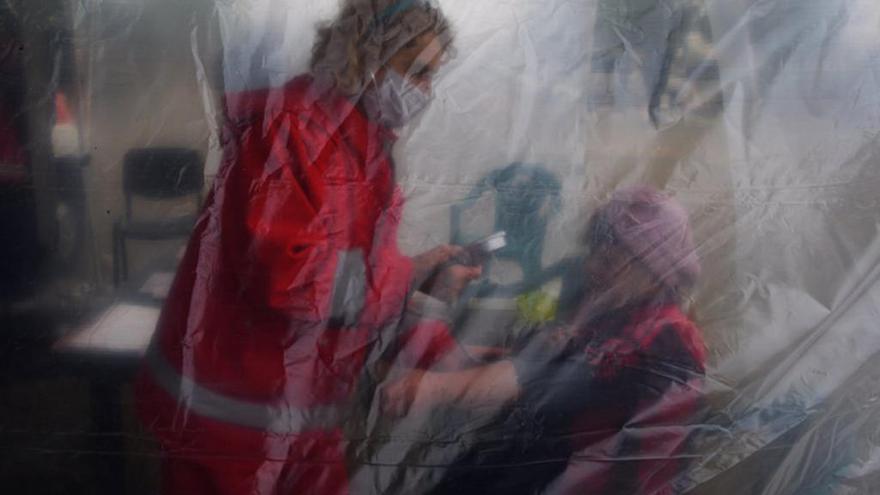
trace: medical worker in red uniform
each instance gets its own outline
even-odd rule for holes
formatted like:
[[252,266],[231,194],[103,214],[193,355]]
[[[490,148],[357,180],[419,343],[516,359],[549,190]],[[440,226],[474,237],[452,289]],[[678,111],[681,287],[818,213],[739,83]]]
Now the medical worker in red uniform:
[[228,95],[223,164],[177,273],[137,386],[139,416],[160,441],[163,451],[162,492],[194,494],[344,494],[350,492],[345,452],[356,439],[345,438],[350,426],[359,420],[355,398],[370,360],[392,340],[428,342],[430,348],[449,344],[440,324],[425,325],[436,336],[408,338],[419,326],[400,326],[413,292],[430,278],[432,295],[450,302],[479,269],[446,263],[458,251],[444,245],[412,259],[398,252],[397,233],[402,205],[390,154],[395,132],[423,109],[431,98],[431,80],[451,42],[450,26],[438,8],[419,0],[346,0],[336,20],[319,28],[309,74],[298,77],[281,87]]

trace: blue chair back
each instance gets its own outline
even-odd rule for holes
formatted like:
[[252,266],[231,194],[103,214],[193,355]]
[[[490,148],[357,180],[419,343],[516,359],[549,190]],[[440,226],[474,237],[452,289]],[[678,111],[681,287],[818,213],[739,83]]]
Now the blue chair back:
[[[495,199],[495,214],[493,231],[505,231],[507,235],[507,246],[495,253],[498,258],[517,261],[523,272],[523,285],[527,286],[541,275],[542,269],[541,262],[547,225],[550,219],[561,207],[561,186],[557,178],[550,172],[538,165],[525,164],[517,162],[492,172],[481,180],[462,204],[453,205],[451,213],[451,241],[455,244],[466,244],[477,239],[467,237],[462,231],[462,216],[485,194],[493,194]],[[482,233],[487,236],[491,232]]]

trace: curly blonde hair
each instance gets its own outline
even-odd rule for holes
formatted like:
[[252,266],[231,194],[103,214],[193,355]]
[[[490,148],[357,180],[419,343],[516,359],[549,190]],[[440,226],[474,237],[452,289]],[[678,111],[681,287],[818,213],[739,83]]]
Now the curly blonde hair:
[[340,14],[333,21],[319,26],[310,64],[312,73],[328,80],[341,92],[351,97],[360,95],[375,73],[393,55],[423,34],[434,33],[448,53],[453,34],[448,21],[439,8],[424,0],[343,0]]

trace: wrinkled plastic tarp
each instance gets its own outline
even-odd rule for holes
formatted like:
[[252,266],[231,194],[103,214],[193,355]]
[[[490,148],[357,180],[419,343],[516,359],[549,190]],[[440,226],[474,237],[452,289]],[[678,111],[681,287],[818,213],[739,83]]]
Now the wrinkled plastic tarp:
[[[447,330],[458,343],[498,346],[528,355],[521,338],[562,314],[567,284],[557,277],[517,286],[536,272],[563,265],[582,258],[587,221],[620,190],[646,184],[670,194],[687,212],[703,271],[682,309],[701,331],[708,353],[699,419],[686,427],[690,433],[674,483],[675,493],[873,493],[880,489],[880,442],[877,438],[880,298],[880,143],[880,47],[876,42],[880,9],[874,0],[532,0],[470,2],[445,0],[431,4],[444,11],[455,37],[433,82],[433,100],[387,150],[401,203],[379,205],[378,233],[401,206],[397,238],[383,241],[411,257],[445,243],[467,244],[506,226],[509,242],[526,245],[516,262],[498,256],[464,292]],[[3,310],[11,336],[8,357],[30,345],[53,357],[108,304],[128,301],[112,277],[121,256],[115,235],[128,207],[155,219],[189,212],[190,202],[157,196],[128,206],[122,171],[129,149],[181,148],[197,150],[205,176],[203,215],[186,255],[126,240],[131,281],[161,251],[191,272],[178,275],[214,294],[219,268],[252,280],[302,286],[320,295],[319,268],[279,282],[290,266],[247,266],[248,257],[290,240],[271,237],[239,259],[241,267],[198,263],[228,248],[227,209],[263,212],[245,219],[255,231],[274,228],[273,204],[258,195],[289,183],[253,184],[250,198],[226,188],[225,168],[257,134],[283,148],[264,155],[268,181],[280,155],[320,158],[321,149],[293,150],[314,129],[274,127],[277,107],[270,96],[247,115],[261,124],[240,120],[251,97],[308,72],[316,30],[339,14],[336,2],[254,0],[194,1],[58,1],[42,7],[15,0],[3,7],[0,169],[6,259]],[[382,397],[396,375],[364,387],[365,377],[327,361],[327,374],[312,369],[316,380],[344,372],[356,385],[346,397],[350,419],[340,459],[319,450],[277,451],[279,433],[256,423],[235,426],[266,434],[262,482],[277,486],[243,489],[233,493],[273,493],[290,481],[278,465],[340,464],[350,493],[426,493],[461,466],[489,428],[511,445],[542,430],[512,423],[489,406],[383,413]],[[363,352],[368,362],[400,335],[374,321],[375,334],[356,344],[315,336],[334,327],[396,311],[377,299],[378,313],[330,313],[331,323],[302,324],[276,344],[289,350],[296,339],[315,339],[310,351],[333,360]],[[128,459],[128,486],[160,486],[155,473],[142,466],[178,455],[182,444],[158,440],[158,446],[122,446],[109,457]],[[176,370],[184,375],[173,403],[180,431],[192,433],[199,448],[198,422],[186,426],[201,390],[222,395],[228,384],[188,381],[185,368],[201,357],[184,353]],[[83,433],[84,442],[67,445],[62,452],[90,452],[92,435],[154,434],[149,424],[110,422],[107,430],[48,418],[48,430]],[[32,390],[32,381],[72,377],[57,361],[28,359],[29,375],[10,357],[5,388]],[[47,468],[53,455],[28,446],[0,469],[13,480],[26,470],[45,474],[46,487],[71,475]],[[3,413],[6,449],[22,444],[22,431],[39,431],[20,412],[46,413],[41,401],[56,392],[34,392],[21,408]],[[125,315],[148,322],[135,343],[114,341],[115,352],[135,350],[131,369],[138,367],[156,317],[134,309]],[[333,301],[344,303],[385,293],[386,287],[360,289],[333,287]],[[359,262],[354,249],[337,263],[337,273],[371,273],[374,258]],[[238,374],[228,341],[211,357],[228,377]],[[150,279],[151,307],[161,307],[171,275]],[[306,315],[311,300],[264,304]],[[204,329],[188,335],[183,350],[216,338]],[[312,478],[313,493],[335,493],[326,474]],[[601,462],[611,466],[634,461],[610,447]],[[544,484],[551,492],[576,493],[560,475]],[[118,400],[110,415],[133,415],[134,400]],[[60,171],[66,160],[77,163],[78,187]],[[297,402],[295,386],[280,384],[280,402]],[[289,373],[297,373],[299,354],[281,354]],[[263,315],[247,331],[257,332],[278,323]],[[305,236],[292,218],[278,235]],[[20,317],[39,303],[52,306],[35,319]],[[522,173],[527,185],[505,182],[504,170]],[[260,392],[237,391],[239,400],[259,402]],[[641,427],[635,421],[616,437],[622,441]],[[194,324],[199,295],[184,310]],[[387,304],[408,290],[387,287]],[[258,304],[242,284],[242,304]],[[97,337],[74,344],[79,351],[97,342]],[[333,134],[338,121],[321,121]],[[253,341],[242,332],[243,350]]]

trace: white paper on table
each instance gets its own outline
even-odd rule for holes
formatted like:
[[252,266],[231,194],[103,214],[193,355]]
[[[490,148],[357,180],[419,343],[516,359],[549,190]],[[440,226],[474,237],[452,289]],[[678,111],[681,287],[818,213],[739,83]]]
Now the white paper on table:
[[151,274],[139,290],[139,292],[147,294],[156,299],[165,300],[167,297],[174,279],[174,272],[156,272]]
[[62,338],[56,346],[56,350],[60,351],[71,350],[84,350],[100,352],[134,352],[142,354],[146,351],[156,327],[160,312],[160,307],[139,305],[128,303],[117,303],[109,308],[88,325]]

